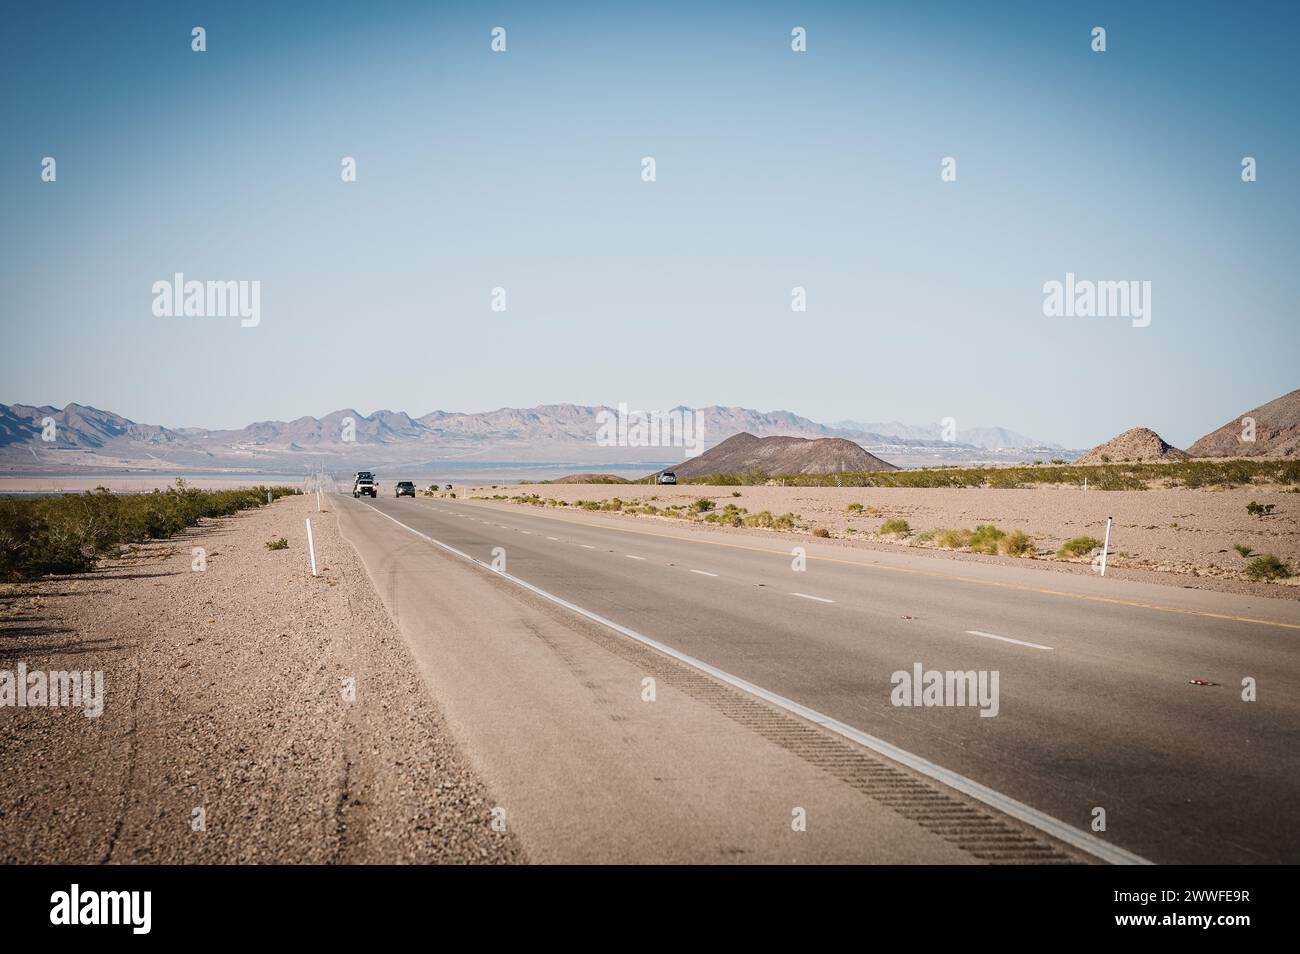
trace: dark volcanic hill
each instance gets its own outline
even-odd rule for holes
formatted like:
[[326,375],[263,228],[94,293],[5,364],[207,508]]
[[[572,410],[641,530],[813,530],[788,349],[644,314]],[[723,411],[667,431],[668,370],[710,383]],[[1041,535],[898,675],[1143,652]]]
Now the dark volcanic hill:
[[852,441],[838,438],[809,439],[777,436],[760,438],[746,432],[728,438],[707,451],[671,469],[679,478],[760,473],[772,477],[869,471],[891,471],[900,469],[868,452]]
[[[1188,453],[1195,457],[1225,457],[1248,456],[1291,457],[1300,455],[1300,388],[1264,405],[1243,413],[1216,430],[1200,438],[1188,448]],[[1254,421],[1254,440],[1249,440],[1250,430],[1247,419]]]

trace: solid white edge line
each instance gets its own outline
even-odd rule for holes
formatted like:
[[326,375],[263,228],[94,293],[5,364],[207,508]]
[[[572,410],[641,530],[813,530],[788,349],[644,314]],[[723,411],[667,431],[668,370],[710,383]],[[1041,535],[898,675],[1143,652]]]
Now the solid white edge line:
[[719,575],[717,573],[696,569],[691,569],[690,572],[711,577],[716,577]]
[[1150,865],[1154,863],[1119,846],[1107,843],[1056,818],[975,781],[778,694],[771,692],[581,607],[506,572],[493,570],[489,564],[412,528],[370,504],[360,501],[366,506],[422,539],[487,570],[585,618],[611,629],[715,678],[861,745],[1108,863],[1117,864]]
[[966,634],[978,636],[1006,642],[1027,647],[1049,651],[1054,651],[1053,647],[1043,645],[990,633],[979,631],[970,630],[965,632]]
[[827,603],[835,603],[834,600],[797,592],[792,592],[791,595],[811,600]]

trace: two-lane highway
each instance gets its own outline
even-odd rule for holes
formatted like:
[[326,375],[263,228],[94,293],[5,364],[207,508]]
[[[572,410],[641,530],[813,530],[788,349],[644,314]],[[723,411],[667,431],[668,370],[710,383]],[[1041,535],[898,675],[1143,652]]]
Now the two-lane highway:
[[[977,580],[934,561],[935,572],[886,572],[864,551],[840,550],[837,559],[810,555],[803,570],[789,550],[799,539],[668,535],[613,522],[605,526],[530,508],[442,500],[381,498],[369,506],[407,527],[575,606],[886,742],[1130,852],[1157,862],[1295,862],[1300,856],[1300,630],[1285,622],[1181,610],[1171,595],[1168,606],[1133,598],[1118,580],[1105,599],[1081,599],[1043,587],[998,585],[996,572]],[[922,670],[996,673],[998,693],[992,705],[900,706],[892,675]],[[1248,702],[1242,681],[1253,681],[1258,697]]]

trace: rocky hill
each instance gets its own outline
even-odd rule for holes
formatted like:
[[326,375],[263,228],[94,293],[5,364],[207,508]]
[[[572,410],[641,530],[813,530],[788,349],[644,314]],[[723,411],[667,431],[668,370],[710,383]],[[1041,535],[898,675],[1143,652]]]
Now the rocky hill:
[[1193,457],[1227,457],[1250,456],[1290,457],[1300,456],[1300,388],[1264,405],[1245,412],[1222,426],[1197,440],[1187,450]]
[[670,469],[680,478],[757,473],[775,477],[805,474],[828,474],[850,472],[899,470],[895,466],[879,459],[852,441],[836,438],[809,439],[792,437],[771,437],[761,438],[749,433],[741,433],[728,438],[702,454]]
[[1091,465],[1108,463],[1165,462],[1187,459],[1189,455],[1167,443],[1155,431],[1142,427],[1128,430],[1109,441],[1094,448],[1075,462],[1081,465]]

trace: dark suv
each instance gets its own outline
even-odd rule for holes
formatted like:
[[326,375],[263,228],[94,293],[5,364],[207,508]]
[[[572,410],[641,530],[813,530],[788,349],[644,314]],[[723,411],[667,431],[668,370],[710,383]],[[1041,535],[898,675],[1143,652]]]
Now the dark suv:
[[414,498],[416,495],[416,490],[412,481],[400,481],[396,483],[395,497],[399,498],[406,495]]

